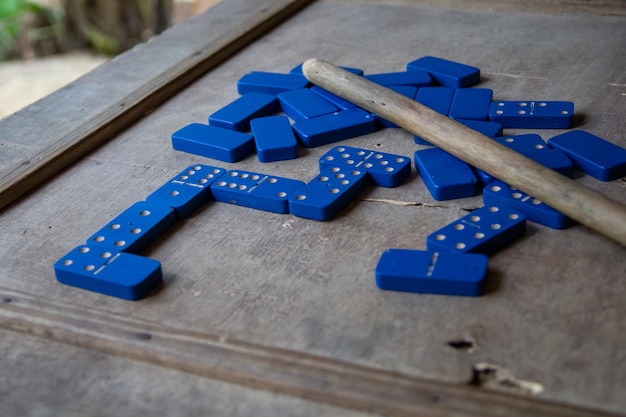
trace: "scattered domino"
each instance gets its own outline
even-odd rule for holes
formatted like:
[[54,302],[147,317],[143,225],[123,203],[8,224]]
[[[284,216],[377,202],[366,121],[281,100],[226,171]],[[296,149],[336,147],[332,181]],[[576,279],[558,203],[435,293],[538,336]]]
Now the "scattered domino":
[[375,272],[377,286],[382,289],[396,291],[464,296],[477,296],[482,294],[488,266],[488,257],[482,254],[470,253],[459,253],[443,251],[426,251],[403,249],[389,249],[383,253],[378,262]]
[[491,103],[489,111],[489,117],[491,121],[501,123],[504,128],[570,128],[573,122],[574,106],[573,102],[559,101],[496,101]]
[[294,120],[307,119],[333,113],[340,110],[330,102],[314,92],[307,88],[292,90],[278,94],[278,99],[280,102],[281,108],[285,114]]
[[406,86],[423,87],[432,85],[432,79],[428,72],[417,70],[412,71],[373,74],[362,76],[372,82],[385,86]]
[[346,146],[337,146],[330,150],[319,159],[320,171],[335,166],[342,168],[364,169],[368,174],[376,186],[389,187],[395,187],[399,185],[410,175],[411,169],[411,162],[409,158],[402,156]]
[[[503,130],[501,124],[494,122],[487,121],[477,120],[455,119],[455,121],[460,123],[489,137],[493,137],[501,135]],[[427,141],[416,135],[415,134],[414,139],[414,143],[421,145],[433,145]]]
[[203,204],[211,198],[211,192],[209,186],[226,171],[225,169],[206,165],[197,164],[187,168],[149,195],[145,200],[149,202],[166,205],[174,210],[177,217],[181,219],[189,216]]
[[135,254],[142,251],[173,225],[176,219],[172,208],[160,202],[150,201],[141,201],[133,204],[112,220],[87,240],[87,245],[95,245],[117,251],[121,251]]
[[212,193],[215,200],[218,201],[261,210],[277,213],[289,213],[289,206],[288,199],[294,192],[300,189],[304,186],[304,182],[297,180],[245,171],[229,171],[218,180],[214,182],[211,186]]
[[407,70],[420,70],[427,71],[435,81],[442,85],[449,87],[456,88],[470,87],[480,82],[480,69],[472,66],[432,56],[424,56],[407,64]]
[[291,214],[300,217],[323,221],[329,220],[352,201],[369,183],[366,171],[351,168],[331,167],[321,171],[319,175],[313,179],[289,198],[289,210]]
[[572,160],[576,167],[585,173],[601,181],[611,181],[626,176],[626,149],[620,147],[588,132],[581,130],[574,130],[556,136],[548,140],[548,145],[555,149],[558,149],[563,152]]
[[258,160],[263,163],[284,160],[294,159],[298,157],[297,144],[297,140],[289,122],[287,116],[278,115],[254,119],[251,122],[251,130],[254,137]]
[[547,147],[545,149],[538,151],[528,153],[525,156],[544,166],[571,178],[573,175],[573,163],[563,152],[557,149],[551,149]]
[[298,120],[294,123],[293,128],[305,147],[316,147],[358,136],[375,132],[377,128],[376,118],[371,114],[359,108],[354,108],[314,118]]
[[524,235],[526,230],[526,217],[522,214],[509,209],[491,206],[480,208],[433,233],[427,237],[427,246],[429,250],[437,251],[468,252],[488,254],[494,252],[516,239]]
[[520,134],[522,135],[500,136],[492,138],[499,143],[504,145],[520,153],[525,154],[540,150],[546,149],[547,145],[540,135],[536,134]]
[[565,154],[559,150],[549,148],[540,136],[535,134],[525,134],[523,135],[507,136],[493,138],[498,142],[518,152],[540,164],[563,174],[569,177],[573,176],[573,163]]
[[411,162],[410,158],[398,155],[380,152],[369,151],[365,157],[356,166],[356,168],[365,170],[372,180],[374,184],[378,186],[391,188],[399,186],[411,173]]
[[474,196],[479,194],[478,181],[470,166],[466,163],[446,152],[438,148],[430,148],[415,152],[414,157],[416,166],[426,186],[435,200],[447,200]]
[[292,74],[286,74],[267,72],[253,71],[241,77],[237,84],[239,94],[244,94],[253,92],[274,95],[294,89],[304,88],[310,84],[304,75],[291,73]]
[[314,92],[330,102],[338,108],[342,110],[345,110],[357,107],[357,106],[349,101],[342,98],[318,86],[314,86],[309,89]]
[[70,252],[55,263],[54,269],[57,280],[64,284],[115,297],[131,300],[136,300],[142,298],[162,280],[162,271],[160,261],[128,253],[120,252],[97,246],[81,245]]
[[483,88],[465,88],[455,90],[454,96],[451,103],[448,115],[452,118],[459,119],[482,120],[487,120],[489,115],[489,108],[492,100],[493,92],[491,89]]
[[455,89],[446,87],[424,87],[419,89],[414,100],[442,114],[447,116],[455,93]]
[[492,182],[483,189],[483,200],[485,205],[496,206],[502,208],[506,207],[526,215],[527,220],[535,222],[551,228],[560,229],[566,228],[573,224],[573,220],[537,199],[498,180]]
[[502,135],[503,129],[502,125],[500,123],[488,121],[478,120],[454,119],[458,122],[489,137],[494,137]]
[[195,123],[191,123],[172,134],[172,145],[174,149],[227,162],[237,162],[251,153],[254,149],[254,141],[252,136],[248,134],[223,128]]
[[257,93],[249,93],[243,95],[234,101],[212,114],[208,119],[209,125],[244,132],[249,130],[250,119],[270,115],[278,110],[278,103],[276,97],[273,95]]
[[[497,142],[514,150],[542,165],[569,177],[573,177],[573,163],[565,154],[559,150],[549,148],[540,136],[535,134],[525,134],[521,135],[498,137],[492,138]],[[486,184],[492,181],[493,177],[482,171],[478,170],[480,176]]]

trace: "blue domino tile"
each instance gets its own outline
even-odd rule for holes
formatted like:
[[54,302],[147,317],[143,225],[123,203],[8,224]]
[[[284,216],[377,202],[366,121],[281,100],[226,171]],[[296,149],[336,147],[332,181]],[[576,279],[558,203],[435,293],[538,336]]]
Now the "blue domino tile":
[[[521,134],[523,135],[500,136],[492,139],[497,142],[514,150],[542,165],[569,177],[573,177],[573,162],[562,152],[555,149],[550,149],[543,139],[538,134]],[[476,171],[483,184],[487,185],[496,179],[492,176],[481,170],[477,169]]]
[[419,89],[414,100],[442,114],[447,116],[455,93],[455,89],[446,87],[424,87]]
[[174,211],[171,207],[160,202],[150,201],[141,201],[133,204],[112,220],[89,238],[85,244],[94,245],[107,248],[112,250],[138,254],[156,240],[172,226],[176,219]]
[[522,214],[507,208],[502,208],[495,206],[485,206],[470,213],[433,233],[427,237],[427,249],[433,250],[490,254],[502,248],[514,240],[524,235],[526,230],[526,217]]
[[573,163],[565,154],[559,150],[550,148],[539,135],[533,134],[524,134],[511,136],[495,137],[494,140],[516,151],[538,163],[546,167],[554,170],[569,177],[573,177]]
[[237,170],[235,171],[229,171],[211,185],[212,194],[215,200],[240,206],[282,214],[289,213],[289,197],[305,186],[304,182],[297,180],[246,171]]
[[293,128],[302,143],[305,147],[315,147],[375,132],[377,128],[376,118],[370,113],[358,108],[355,108],[313,118],[299,120],[294,123]]
[[330,220],[342,209],[350,203],[359,193],[363,191],[369,182],[366,171],[351,168],[331,167],[321,171],[319,175],[314,178],[303,187],[295,192],[289,199],[289,212],[296,216],[321,221]]
[[209,186],[227,170],[222,168],[198,164],[188,167],[152,193],[145,200],[149,202],[166,205],[174,210],[177,218],[185,218],[189,216],[211,198],[211,192]]
[[583,130],[574,130],[555,136],[548,140],[548,145],[565,153],[573,162],[575,166],[583,172],[601,181],[611,181],[626,176],[626,149],[620,147],[608,141]]
[[398,186],[410,175],[411,169],[411,163],[410,158],[402,156],[346,146],[337,146],[330,150],[319,159],[320,171],[335,166],[343,168],[352,169],[356,168],[365,170],[372,180],[375,185],[389,188]]
[[[501,135],[503,131],[502,125],[496,122],[477,120],[455,119],[455,121],[460,123],[484,135],[489,137],[493,137]],[[433,145],[427,141],[416,135],[415,134],[414,139],[414,143],[421,145]]]
[[156,285],[162,281],[162,271],[160,261],[128,253],[110,250],[99,246],[81,245],[70,252],[55,263],[54,269],[57,280],[64,284],[107,295],[130,300],[137,300],[148,294]]
[[[341,68],[356,75],[363,75],[364,71],[362,69],[351,67],[347,67],[343,66],[339,68]],[[302,63],[288,71],[292,74],[303,74],[302,65]]]
[[417,87],[409,86],[389,86],[388,88],[411,99],[415,99],[416,96],[419,89]]
[[449,117],[456,119],[485,120],[489,119],[489,110],[492,99],[493,93],[492,89],[480,88],[465,88],[456,90],[448,113]]
[[195,123],[188,125],[173,133],[171,138],[173,149],[218,160],[228,162],[237,162],[251,153],[254,149],[254,140],[252,136],[248,134],[223,128]]
[[303,119],[307,119],[333,113],[339,110],[336,106],[316,93],[307,88],[292,90],[278,94],[278,98],[283,112],[292,119],[296,121]]
[[369,74],[362,76],[372,82],[385,86],[404,86],[423,87],[432,85],[432,79],[428,72],[424,71],[414,70],[416,71],[395,72],[375,74]]
[[383,290],[463,296],[478,296],[483,293],[485,279],[488,267],[488,259],[486,255],[473,253],[462,253],[442,251],[399,249],[389,249],[382,254],[376,266],[375,274],[377,286]]
[[461,88],[470,87],[480,82],[480,69],[475,67],[437,57],[429,56],[424,56],[407,64],[407,70],[420,70],[427,71],[436,82],[442,85],[453,88]]
[[430,148],[415,152],[414,158],[416,167],[433,198],[437,200],[447,200],[474,196],[479,193],[478,181],[470,166],[461,160],[438,148]]
[[501,123],[504,128],[535,128],[546,129],[550,128],[563,129],[572,127],[574,111],[574,105],[572,102],[560,101],[495,101],[490,104],[489,115],[490,120]]
[[499,136],[492,138],[499,143],[504,145],[520,153],[525,154],[540,150],[547,149],[548,147],[545,141],[537,134],[520,134],[522,135]]
[[342,98],[318,86],[314,86],[309,89],[317,94],[318,94],[325,99],[330,102],[338,108],[342,110],[345,110],[357,107],[357,106],[349,101]]
[[249,93],[243,95],[234,101],[212,114],[208,119],[209,125],[234,130],[245,132],[250,128],[249,124],[251,119],[270,115],[278,110],[278,102],[275,95],[256,93]]
[[573,220],[537,199],[498,180],[496,180],[487,185],[483,190],[483,201],[485,205],[503,207],[519,212],[525,215],[528,220],[549,227],[557,229],[564,229],[574,224]]
[[304,88],[308,86],[309,82],[303,75],[297,74],[287,74],[267,72],[253,71],[242,76],[238,81],[237,86],[239,94],[256,93],[261,93],[265,94],[276,95],[282,92],[300,88]]
[[574,170],[573,167],[573,162],[569,159],[565,153],[557,149],[551,149],[547,147],[545,149],[527,153],[525,156],[544,166],[562,174],[572,179]]
[[480,169],[476,168],[475,169],[476,175],[477,177],[484,186],[490,184],[498,179],[484,171]]
[[[409,86],[388,86],[388,88],[411,99],[415,99],[418,89],[417,87]],[[377,115],[375,115],[379,124],[384,128],[398,128],[399,126]]]
[[251,130],[254,137],[258,161],[265,163],[298,158],[297,141],[294,133],[287,116],[270,116],[251,120]]

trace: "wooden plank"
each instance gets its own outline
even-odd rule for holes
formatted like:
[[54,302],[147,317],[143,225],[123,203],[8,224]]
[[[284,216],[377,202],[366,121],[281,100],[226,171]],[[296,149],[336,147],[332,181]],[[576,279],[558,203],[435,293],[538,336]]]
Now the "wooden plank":
[[552,416],[575,417],[612,415],[585,409],[487,390],[420,379],[397,372],[368,367],[305,353],[254,344],[210,333],[178,329],[147,321],[113,315],[84,307],[61,305],[0,287],[0,327],[6,329],[170,368],[256,388],[313,400],[337,406],[385,415],[420,416]]
[[151,41],[121,55],[74,83],[0,122],[0,136],[4,152],[18,153],[0,164],[0,209],[5,207],[82,156],[92,151],[145,115],[195,80],[308,4],[309,0],[264,0],[260,1],[230,0],[221,3],[202,15],[183,25],[176,26]]
[[[419,0],[420,5],[441,8],[472,10],[470,9],[494,11],[519,12],[535,12],[555,14],[571,13],[580,14],[589,14],[619,16],[626,16],[626,7],[623,0],[529,0],[522,2],[515,0]],[[355,3],[368,3],[373,4],[388,3],[397,5],[402,4],[408,5],[415,4],[415,0],[349,0]]]
[[162,417],[206,416],[253,417],[367,417],[371,414],[234,384],[130,359],[23,334],[0,329],[0,393],[0,416],[65,416],[134,417],[146,415],[157,415]]

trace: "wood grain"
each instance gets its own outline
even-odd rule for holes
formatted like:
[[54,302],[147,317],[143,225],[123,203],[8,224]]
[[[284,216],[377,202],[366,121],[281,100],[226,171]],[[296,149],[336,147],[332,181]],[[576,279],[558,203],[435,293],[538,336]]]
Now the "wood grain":
[[337,406],[385,415],[410,416],[560,416],[577,417],[611,415],[520,396],[514,396],[473,387],[424,380],[397,372],[367,367],[305,353],[254,344],[209,333],[167,327],[157,323],[104,313],[85,307],[63,305],[36,298],[26,294],[0,288],[0,327],[6,329],[178,370],[256,388],[321,402]]
[[328,62],[313,58],[304,62],[303,71],[310,81],[333,93],[385,118],[414,134],[424,138],[462,160],[521,190],[587,226],[605,235],[626,246],[626,207],[556,172],[537,163],[475,131],[409,98],[342,69]]
[[250,2],[245,0],[230,0],[222,3],[185,25],[176,26],[153,40],[117,57],[97,70],[24,110],[4,119],[0,124],[0,136],[3,148],[16,152],[17,156],[4,162],[0,179],[0,210],[81,157],[97,148],[198,78],[308,4],[309,0],[266,0]]

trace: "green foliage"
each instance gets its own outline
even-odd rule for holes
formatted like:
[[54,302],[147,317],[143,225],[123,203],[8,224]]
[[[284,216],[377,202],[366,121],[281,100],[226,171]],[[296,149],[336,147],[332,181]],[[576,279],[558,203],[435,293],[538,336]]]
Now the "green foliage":
[[[52,19],[52,21],[60,19],[59,14],[50,13],[42,6],[34,2],[26,0],[0,0],[0,61],[12,58],[18,55],[19,47],[18,43],[21,36],[24,36],[25,29],[24,24],[25,16],[29,13],[40,14],[44,14]],[[46,29],[55,29],[51,27],[38,29],[43,29],[43,33],[46,33]]]
[[120,52],[120,47],[118,41],[114,37],[110,36],[102,31],[98,30],[94,25],[89,25],[85,28],[84,33],[91,46],[97,53],[105,55],[114,55]]

